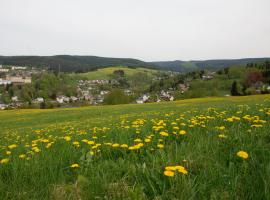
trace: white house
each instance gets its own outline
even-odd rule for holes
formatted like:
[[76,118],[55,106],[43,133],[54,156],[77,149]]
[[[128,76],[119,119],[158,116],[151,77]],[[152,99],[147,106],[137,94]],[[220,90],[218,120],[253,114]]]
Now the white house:
[[56,101],[61,104],[64,103],[64,100],[62,96],[60,96],[56,98]]
[[144,94],[141,98],[140,96],[136,101],[136,103],[141,104],[146,102],[150,97],[148,94]]
[[3,110],[9,106],[6,104],[0,104],[0,110]]
[[143,104],[144,102],[144,101],[142,97],[141,97],[137,99],[136,102],[138,104]]
[[14,96],[10,99],[14,102],[17,102],[18,101],[18,97],[16,96]]
[[43,97],[39,97],[35,99],[34,102],[39,103],[43,103],[44,102],[44,98]]
[[72,96],[70,97],[71,101],[74,101],[72,102],[78,101],[78,98],[74,96]]
[[105,95],[109,93],[109,91],[100,91],[100,95]]

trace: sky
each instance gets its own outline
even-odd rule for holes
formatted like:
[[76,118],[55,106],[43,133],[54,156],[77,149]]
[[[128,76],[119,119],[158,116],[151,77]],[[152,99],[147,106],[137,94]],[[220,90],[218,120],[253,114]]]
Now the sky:
[[135,58],[147,61],[219,59],[258,57],[270,57],[270,0],[0,0],[0,55],[61,55],[65,54],[74,55],[92,55],[108,57]]

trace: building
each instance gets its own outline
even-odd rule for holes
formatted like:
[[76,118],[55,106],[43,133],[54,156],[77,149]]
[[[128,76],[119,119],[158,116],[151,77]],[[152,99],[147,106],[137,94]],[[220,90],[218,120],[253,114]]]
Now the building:
[[0,103],[0,110],[3,110],[8,107],[8,106],[9,105],[5,104]]
[[11,84],[11,81],[0,79],[0,85],[7,85]]
[[20,66],[12,66],[11,69],[14,70],[26,70],[26,67]]
[[0,72],[9,72],[9,69],[3,68],[0,67]]
[[6,80],[11,82],[15,84],[24,84],[31,83],[31,77],[16,76],[6,76]]

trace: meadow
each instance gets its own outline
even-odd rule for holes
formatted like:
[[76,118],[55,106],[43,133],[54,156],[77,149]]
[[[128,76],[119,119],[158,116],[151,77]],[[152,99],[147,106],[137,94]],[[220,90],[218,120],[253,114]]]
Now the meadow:
[[99,69],[95,71],[92,71],[85,73],[70,74],[71,78],[72,77],[83,79],[92,80],[101,79],[106,80],[111,79],[111,75],[112,75],[114,71],[119,70],[123,70],[126,76],[126,77],[130,78],[132,76],[137,73],[142,73],[151,77],[158,72],[157,70],[144,68],[136,67],[138,68],[130,68],[123,66],[116,66],[114,67],[108,67]]
[[95,106],[69,109],[33,110],[18,110],[0,111],[0,199],[153,199],[270,199],[270,95],[258,95],[258,96],[206,98],[138,105]]

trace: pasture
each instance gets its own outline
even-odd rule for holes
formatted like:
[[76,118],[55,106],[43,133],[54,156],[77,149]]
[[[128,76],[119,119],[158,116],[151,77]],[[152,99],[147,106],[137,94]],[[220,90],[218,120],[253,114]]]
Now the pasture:
[[137,105],[99,106],[67,109],[35,110],[18,110],[0,111],[0,199],[153,199],[270,199],[270,95],[260,95],[256,96],[208,98],[184,100],[180,101]]

